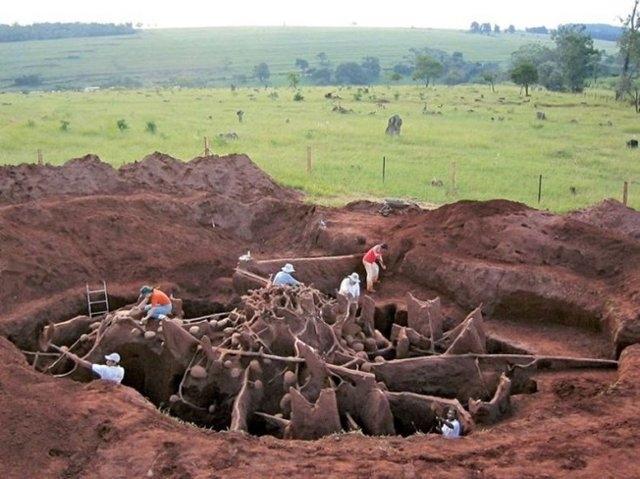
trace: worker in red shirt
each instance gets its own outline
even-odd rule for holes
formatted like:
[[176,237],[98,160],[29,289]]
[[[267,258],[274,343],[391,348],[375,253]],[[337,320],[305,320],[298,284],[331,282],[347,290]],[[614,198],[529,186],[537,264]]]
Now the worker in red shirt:
[[165,293],[158,289],[145,285],[140,290],[140,295],[142,299],[137,306],[143,307],[147,314],[141,321],[144,325],[148,320],[149,318],[160,319],[161,314],[162,315],[166,316],[172,313],[172,304],[170,298]]
[[366,274],[367,292],[374,292],[373,284],[378,281],[379,273],[379,269],[378,262],[382,269],[387,270],[382,257],[382,252],[388,250],[388,246],[385,242],[380,244],[377,244],[367,251],[363,258],[363,263],[365,268]]

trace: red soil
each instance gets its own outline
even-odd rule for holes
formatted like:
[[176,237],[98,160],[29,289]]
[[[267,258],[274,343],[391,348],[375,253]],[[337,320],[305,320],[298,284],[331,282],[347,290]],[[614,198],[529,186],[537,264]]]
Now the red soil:
[[[375,205],[356,204],[337,210],[303,204],[298,193],[278,186],[244,156],[200,158],[184,163],[158,153],[116,170],[89,155],[60,167],[26,165],[0,168],[0,333],[22,348],[34,349],[35,332],[48,320],[62,321],[84,310],[84,283],[106,279],[114,303],[132,302],[141,283],[159,284],[184,298],[187,312],[211,311],[234,300],[230,277],[239,255],[249,250],[257,258],[355,253],[382,239],[390,243],[388,269],[375,297],[379,305],[394,303],[401,309],[407,290],[424,299],[439,295],[452,319],[481,303],[492,330],[546,354],[612,356],[639,339],[640,246],[635,225],[640,225],[640,214],[612,201],[563,217],[506,201],[460,202],[431,211],[416,211],[380,216]],[[0,337],[0,446],[0,477],[147,477],[206,477],[245,477],[251,473],[269,477],[520,477],[636,477],[640,463],[633,451],[639,443],[638,381],[640,377],[640,348],[627,348],[619,374],[607,372],[556,373],[538,376],[540,393],[515,398],[516,412],[497,426],[458,441],[445,441],[437,437],[371,438],[350,434],[309,442],[291,442],[198,430],[165,417],[131,388],[53,379],[31,370],[15,346]]]

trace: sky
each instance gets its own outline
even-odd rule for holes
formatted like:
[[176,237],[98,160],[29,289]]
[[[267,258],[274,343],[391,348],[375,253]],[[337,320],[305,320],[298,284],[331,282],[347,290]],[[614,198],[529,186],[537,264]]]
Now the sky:
[[505,27],[513,23],[518,28],[543,25],[553,28],[562,23],[598,23],[619,24],[619,17],[627,15],[634,0],[527,0],[440,0],[436,1],[418,0],[369,1],[365,0],[324,0],[320,1],[298,0],[225,0],[162,2],[157,0],[23,0],[12,2],[6,0],[0,11],[0,24],[14,23],[27,24],[38,22],[63,22],[67,21],[117,23],[128,22],[141,23],[146,27],[189,27],[263,25],[346,26],[355,24],[361,26],[394,27],[468,28],[472,21],[487,22]]

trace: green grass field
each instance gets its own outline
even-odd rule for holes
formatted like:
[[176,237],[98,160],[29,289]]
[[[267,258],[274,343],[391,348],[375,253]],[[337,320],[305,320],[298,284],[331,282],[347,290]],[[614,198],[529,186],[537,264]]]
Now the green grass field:
[[[243,152],[283,184],[305,190],[311,200],[334,204],[358,197],[403,197],[436,204],[462,199],[508,198],[537,206],[538,175],[543,174],[542,208],[564,211],[596,203],[607,197],[621,198],[623,180],[630,181],[630,205],[640,208],[640,151],[625,148],[627,139],[640,136],[638,117],[630,107],[614,102],[610,92],[600,91],[577,95],[533,91],[531,99],[525,99],[516,87],[499,85],[495,94],[486,86],[435,87],[377,86],[355,101],[356,88],[303,88],[304,101],[294,102],[292,89],[184,89],[64,93],[0,94],[0,164],[35,162],[37,149],[43,150],[45,161],[57,164],[90,152],[115,165],[136,160],[156,150],[187,160],[203,153],[203,136],[214,138],[220,133],[237,132],[239,140],[212,140],[214,153]],[[384,133],[388,118],[396,112],[405,120],[400,138],[388,138]],[[334,91],[342,97],[338,104],[355,112],[342,115],[331,111],[336,102],[323,98],[327,91]],[[311,146],[314,166],[310,176],[306,171],[306,147]],[[382,156],[387,158],[385,183],[381,180]],[[158,126],[155,133],[146,131],[146,123],[152,121]],[[130,128],[120,131],[115,125],[122,118]],[[536,111],[545,111],[547,121],[536,120]],[[235,111],[244,110],[244,122],[239,124]],[[69,122],[67,131],[60,130],[62,120]],[[443,187],[431,186],[433,180],[443,181]],[[455,162],[456,190],[451,179]]]
[[[38,89],[46,90],[110,85],[129,86],[203,86],[229,86],[235,75],[251,75],[253,66],[264,61],[271,69],[270,83],[275,86],[286,84],[286,74],[294,69],[295,58],[304,58],[313,65],[317,62],[316,55],[324,51],[334,66],[345,61],[359,61],[365,56],[377,56],[383,69],[389,69],[410,53],[408,49],[427,47],[462,52],[467,60],[483,62],[507,62],[512,52],[525,43],[537,42],[550,43],[549,37],[522,33],[491,35],[478,35],[456,30],[384,28],[230,27],[225,28],[175,29],[144,30],[134,35],[94,38],[80,38],[10,43],[0,43],[0,90],[19,89],[12,86],[15,78],[25,75],[40,74],[44,82]],[[611,52],[616,47],[614,42],[596,42],[597,47]]]

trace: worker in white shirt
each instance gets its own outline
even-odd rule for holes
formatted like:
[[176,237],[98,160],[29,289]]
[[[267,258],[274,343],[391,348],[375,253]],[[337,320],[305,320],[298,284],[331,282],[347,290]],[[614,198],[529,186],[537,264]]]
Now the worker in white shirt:
[[446,419],[437,418],[439,424],[437,428],[441,433],[443,437],[451,439],[460,438],[462,431],[461,425],[457,417],[457,412],[454,408],[450,408],[447,412]]
[[348,276],[343,279],[340,285],[339,294],[346,296],[351,303],[352,301],[357,302],[360,296],[360,279],[358,273],[353,272]]
[[86,368],[90,369],[102,379],[108,381],[120,384],[124,376],[124,368],[119,365],[121,359],[119,354],[114,352],[105,356],[106,364],[104,365],[91,363],[70,352],[66,352],[66,355],[77,364]]

